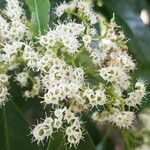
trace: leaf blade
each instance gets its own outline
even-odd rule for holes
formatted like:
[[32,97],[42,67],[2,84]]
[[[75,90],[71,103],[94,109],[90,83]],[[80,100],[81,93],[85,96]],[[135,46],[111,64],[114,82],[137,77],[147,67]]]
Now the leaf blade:
[[12,102],[14,100],[10,100],[0,111],[0,120],[2,120],[0,124],[0,146],[1,144],[0,149],[3,150],[14,150],[18,149],[25,150],[28,148],[30,149],[37,150],[37,146],[36,143],[32,144],[31,143],[31,137],[27,136],[27,135],[29,132],[29,125],[27,121],[22,116],[23,114],[18,113],[18,110],[14,106]]
[[66,150],[66,147],[65,142],[63,137],[63,133],[59,131],[60,132],[56,132],[53,136],[54,139],[50,139],[47,147],[47,150],[52,150],[50,149],[57,150]]
[[37,36],[45,33],[45,32],[48,28],[49,24],[49,20],[50,4],[49,0],[26,0],[26,4],[27,4],[31,12],[31,28],[35,36]]
[[3,110],[3,114],[4,128],[5,136],[6,142],[5,140],[6,144],[6,150],[9,150],[9,137],[7,127],[6,113],[6,108],[4,106],[3,109],[2,112]]
[[68,144],[67,146],[66,144],[66,140],[65,142],[64,136],[62,132],[59,132],[55,133],[55,134],[52,140],[50,138],[47,148],[47,150],[68,150],[66,149],[75,150],[96,150],[95,145],[92,140],[88,133],[85,134],[87,135],[84,135],[84,140],[81,140],[79,144],[79,146],[78,144],[76,148],[73,147],[73,145],[70,149]]

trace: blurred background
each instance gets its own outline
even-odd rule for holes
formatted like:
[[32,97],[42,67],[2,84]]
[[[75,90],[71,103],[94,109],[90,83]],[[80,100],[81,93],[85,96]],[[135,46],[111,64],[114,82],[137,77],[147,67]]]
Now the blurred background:
[[[128,43],[129,48],[129,52],[137,62],[137,69],[134,73],[133,76],[135,80],[141,78],[149,83],[150,81],[150,0],[93,0],[94,10],[99,13],[100,13],[106,17],[108,21],[112,18],[114,12],[115,13],[116,23],[122,27],[125,33],[126,37],[130,39]],[[0,150],[9,150],[7,147],[10,147],[10,150],[45,150],[54,150],[56,149],[47,149],[47,144],[38,147],[36,143],[30,145],[32,136],[27,136],[28,133],[30,133],[29,127],[32,123],[36,124],[35,118],[39,119],[44,116],[44,112],[40,104],[37,99],[27,101],[23,100],[22,101],[21,92],[18,96],[18,92],[20,89],[17,85],[13,85],[13,89],[10,89],[13,94],[12,99],[6,106],[5,110],[6,114],[5,115],[0,108]],[[101,127],[95,126],[88,118],[88,116],[84,116],[87,123],[86,127],[93,141],[96,146],[96,150],[135,150],[136,146],[143,142],[143,138],[140,132],[134,131],[121,131],[111,126],[106,128],[105,126]],[[150,108],[150,95],[148,94],[140,110],[140,112]],[[59,145],[56,150],[62,150],[63,150],[63,146],[59,142],[61,141],[61,137],[51,144],[55,145]],[[50,0],[51,4],[51,8],[53,8],[64,0]],[[0,0],[0,8],[4,7],[5,3],[5,0]],[[81,148],[82,144],[79,150],[94,150],[89,147]],[[150,85],[147,86],[147,92],[150,92]],[[53,20],[53,16],[51,12],[51,17]],[[150,150],[150,146],[149,149],[142,149],[145,150]],[[23,6],[28,9],[26,5]],[[51,9],[52,13],[54,9]],[[21,1],[24,3],[24,0]],[[8,144],[9,146],[5,146]]]

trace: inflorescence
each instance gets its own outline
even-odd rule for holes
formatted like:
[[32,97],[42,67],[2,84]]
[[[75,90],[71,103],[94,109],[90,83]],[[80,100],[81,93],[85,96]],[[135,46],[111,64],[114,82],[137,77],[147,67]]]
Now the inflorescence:
[[[28,98],[37,96],[42,98],[41,103],[45,107],[50,109],[50,115],[46,115],[45,119],[36,125],[31,131],[33,135],[32,141],[37,141],[38,144],[47,138],[52,137],[54,132],[59,131],[64,133],[66,141],[70,147],[76,147],[84,137],[85,132],[84,123],[81,118],[83,113],[87,113],[93,121],[99,124],[110,123],[120,128],[124,128],[128,129],[133,127],[133,124],[136,118],[133,110],[143,103],[142,99],[146,96],[145,82],[139,79],[133,86],[131,75],[136,66],[131,56],[128,55],[127,41],[123,32],[116,23],[114,17],[110,21],[109,23],[104,20],[101,20],[99,16],[92,8],[92,4],[83,0],[74,0],[69,3],[64,2],[55,8],[55,14],[59,21],[53,25],[45,35],[40,35],[34,40],[32,40],[32,32],[29,26],[29,22],[25,16],[25,12],[20,4],[17,0],[6,0],[7,2],[5,10],[3,10],[0,16],[0,106],[3,106],[8,101],[9,89],[9,80],[10,76],[6,75],[8,71],[17,68],[22,64],[24,67],[23,71],[17,74],[14,80],[22,87],[26,87],[30,78],[33,82],[32,89],[24,91],[23,96],[28,99]],[[85,66],[81,61],[87,58],[93,65],[93,74],[99,79],[96,83],[92,81],[94,78],[89,78],[89,74],[87,70],[89,66]],[[102,34],[101,32],[100,34],[97,26],[102,24],[105,28]],[[67,18],[65,21],[61,18]],[[87,57],[79,57],[83,55]],[[32,75],[36,73],[36,77]]]

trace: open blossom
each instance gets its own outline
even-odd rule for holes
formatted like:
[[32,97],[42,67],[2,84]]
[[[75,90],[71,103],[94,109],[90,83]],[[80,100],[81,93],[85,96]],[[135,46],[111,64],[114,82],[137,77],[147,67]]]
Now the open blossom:
[[7,86],[9,77],[5,74],[0,74],[0,107],[4,106],[5,104],[8,100],[7,96],[9,95],[8,91],[8,87]]
[[83,24],[79,24],[74,22],[71,22],[66,24],[62,24],[56,25],[56,27],[52,30],[48,31],[47,35],[44,35],[40,37],[39,42],[43,47],[49,48],[54,46],[58,43],[62,43],[66,49],[66,50],[69,54],[73,54],[77,52],[80,45],[79,40],[78,42],[78,37],[83,31],[84,33],[85,28]]
[[[92,2],[88,2],[81,0],[74,0],[68,3],[65,2],[57,6],[55,13],[59,20],[44,34],[32,39],[29,35],[32,35],[32,31],[29,28],[24,11],[18,0],[6,0],[7,3],[2,15],[0,15],[0,34],[2,37],[2,41],[0,55],[0,63],[2,64],[0,67],[0,108],[8,101],[9,92],[9,76],[7,75],[9,70],[16,71],[16,75],[13,79],[13,74],[10,76],[14,82],[25,89],[22,93],[26,99],[39,98],[41,104],[49,114],[40,122],[35,125],[31,131],[32,136],[33,134],[32,142],[36,141],[38,145],[45,140],[52,137],[55,132],[62,132],[66,142],[70,147],[77,147],[84,138],[85,131],[84,126],[84,122],[82,122],[82,113],[86,112],[93,121],[99,124],[111,124],[116,126],[121,129],[124,128],[128,129],[133,127],[136,117],[133,109],[129,108],[137,108],[141,105],[146,94],[146,85],[144,81],[138,80],[135,85],[131,84],[131,74],[134,70],[136,66],[135,62],[128,53],[127,41],[123,32],[116,23],[114,17],[108,22],[104,22],[104,26],[108,27],[103,35],[99,33],[95,24],[100,24],[100,21],[97,16],[92,7]],[[61,20],[63,14],[70,16],[65,20]],[[75,16],[75,18],[68,19],[71,16]]]
[[63,3],[56,8],[55,14],[59,17],[60,17],[65,13],[73,13],[77,8],[78,10],[77,14],[79,17],[82,16],[93,25],[93,24],[97,23],[97,16],[95,12],[93,10],[90,3],[86,2],[82,0],[77,1],[75,0],[69,3]]
[[0,26],[0,30],[3,38],[11,41],[19,40],[20,41],[22,39],[26,32],[27,28],[27,27],[24,23],[25,14],[23,9],[22,8],[21,6],[20,8],[20,2],[17,0],[11,1],[13,0],[6,0],[7,4],[5,10],[4,9],[4,13],[10,20],[8,23],[1,15],[0,17],[0,21],[2,21],[1,25]]
[[121,112],[115,112],[114,114],[110,115],[109,121],[110,121],[120,128],[127,128],[127,129],[132,127],[135,121],[135,116],[133,112],[128,111],[125,111]]
[[19,83],[22,87],[27,85],[27,81],[29,76],[27,72],[23,72],[18,74],[17,73],[16,80],[16,81],[20,82]]

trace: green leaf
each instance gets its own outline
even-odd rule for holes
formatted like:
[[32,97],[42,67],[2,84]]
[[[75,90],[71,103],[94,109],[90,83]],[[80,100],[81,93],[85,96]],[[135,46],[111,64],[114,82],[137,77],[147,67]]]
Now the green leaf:
[[[24,101],[26,100],[22,97],[22,90],[19,85],[15,84],[14,82],[14,78],[11,78],[9,84],[10,88],[9,89],[10,96],[8,96],[9,101],[6,104],[6,105],[1,108],[0,109],[0,150],[25,150],[29,149],[36,150],[45,150],[46,145],[43,146],[41,143],[39,147],[36,142],[32,143],[31,144],[31,139],[33,135],[29,135],[30,133],[30,129],[31,125],[36,124],[37,124],[35,119],[43,118],[44,114],[44,112],[37,98],[36,98],[35,102],[33,99],[28,101]],[[8,73],[10,76],[10,73],[13,77],[15,73],[14,71]]]
[[53,140],[52,137],[49,141],[48,145],[47,150],[66,150],[67,149],[67,145],[65,145],[65,141],[63,136],[64,136],[62,132],[56,132],[53,136]]
[[6,1],[4,0],[0,0],[0,7],[1,9],[4,8],[4,7],[6,3]]
[[[77,150],[96,150],[95,144],[93,142],[91,138],[87,132],[85,136],[84,134],[84,140],[80,141],[79,146],[78,144]],[[73,150],[75,150],[75,148],[70,149]]]
[[31,28],[35,36],[37,36],[45,33],[45,30],[46,32],[49,26],[49,19],[50,13],[49,15],[50,9],[50,4],[49,0],[26,0],[26,4],[28,5],[31,12]]
[[71,147],[73,148],[69,148],[69,145],[66,145],[65,137],[64,136],[62,132],[58,132],[54,134],[53,137],[55,139],[50,139],[49,143],[48,144],[47,150],[69,150],[67,149],[72,150],[94,150],[96,149],[94,144],[91,138],[87,132],[85,136],[84,134],[84,140],[81,140],[78,146],[76,147],[78,148]]
[[13,100],[11,100],[5,105],[7,106],[3,106],[0,110],[0,147],[1,150],[26,150],[28,149],[37,150],[37,145],[35,144],[31,144],[31,136],[26,136],[28,135],[30,131],[28,122],[27,121],[22,113],[18,107]]

